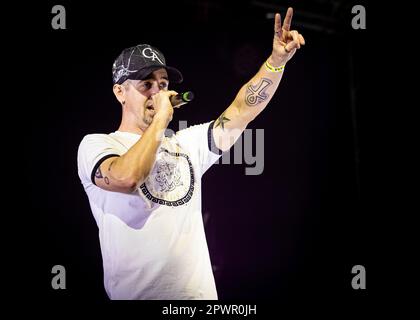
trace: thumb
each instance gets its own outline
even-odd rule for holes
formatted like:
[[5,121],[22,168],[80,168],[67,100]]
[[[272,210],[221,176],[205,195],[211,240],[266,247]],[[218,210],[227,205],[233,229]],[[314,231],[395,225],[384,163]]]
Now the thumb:
[[289,53],[293,50],[297,49],[299,46],[299,45],[298,41],[294,40],[290,42],[285,45],[284,48],[287,53]]

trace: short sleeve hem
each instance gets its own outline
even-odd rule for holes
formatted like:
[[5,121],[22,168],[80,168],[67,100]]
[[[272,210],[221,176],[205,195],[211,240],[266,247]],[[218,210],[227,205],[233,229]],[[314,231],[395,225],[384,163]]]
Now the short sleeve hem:
[[92,172],[91,173],[91,180],[94,185],[96,185],[95,180],[95,174],[100,165],[107,159],[113,157],[118,157],[121,155],[115,154],[108,154],[97,161],[97,162],[93,168]]
[[208,129],[208,146],[209,150],[215,154],[220,155],[224,154],[223,153],[223,151],[218,148],[215,143],[214,137],[212,133],[213,129],[213,126],[215,121],[212,121],[209,126]]

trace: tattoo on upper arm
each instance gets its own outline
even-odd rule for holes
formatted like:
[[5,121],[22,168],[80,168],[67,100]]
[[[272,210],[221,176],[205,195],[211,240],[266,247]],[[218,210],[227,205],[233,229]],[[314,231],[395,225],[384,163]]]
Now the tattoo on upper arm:
[[247,90],[245,101],[248,106],[255,106],[264,101],[270,96],[265,90],[274,83],[270,79],[266,78],[262,78],[255,86],[251,84],[248,85]]
[[95,174],[95,177],[99,179],[103,178],[102,172],[101,171],[99,166]]
[[99,166],[95,174],[95,176],[97,179],[101,179],[103,178],[106,184],[109,184],[109,178],[105,176],[105,178],[103,175]]
[[215,128],[219,126],[220,125],[223,131],[224,129],[224,123],[228,122],[229,121],[231,120],[229,119],[228,118],[224,116],[225,112],[223,112],[220,117],[216,120]]

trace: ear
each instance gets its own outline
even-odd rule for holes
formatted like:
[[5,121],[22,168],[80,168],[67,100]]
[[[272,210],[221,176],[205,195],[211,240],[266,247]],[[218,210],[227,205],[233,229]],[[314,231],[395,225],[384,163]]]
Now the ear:
[[126,103],[125,102],[126,89],[125,86],[118,84],[114,84],[113,89],[114,94],[119,102],[122,104]]

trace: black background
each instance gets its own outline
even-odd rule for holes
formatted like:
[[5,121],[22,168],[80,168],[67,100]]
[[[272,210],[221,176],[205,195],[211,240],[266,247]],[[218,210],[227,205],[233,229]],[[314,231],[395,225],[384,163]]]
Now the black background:
[[[217,1],[183,1],[171,4],[154,2],[87,3],[61,2],[66,8],[67,30],[52,30],[51,23],[53,2],[36,6],[39,18],[26,35],[33,42],[31,59],[36,60],[37,71],[31,85],[38,98],[22,112],[30,116],[29,131],[30,210],[34,223],[30,225],[32,248],[23,257],[32,267],[28,293],[32,298],[61,303],[72,301],[106,302],[97,227],[89,208],[88,201],[77,175],[77,148],[83,136],[89,133],[107,133],[117,129],[120,119],[120,107],[112,93],[111,65],[123,48],[141,43],[149,43],[164,52],[168,64],[180,68],[185,83],[172,87],[176,91],[191,90],[197,95],[194,101],[175,113],[171,128],[176,129],[179,119],[194,124],[215,120],[231,102],[241,86],[253,76],[270,53],[273,33],[273,20],[264,16],[278,8],[284,18],[286,6],[294,6],[295,12],[293,26],[305,36],[306,44],[288,64],[280,87],[264,112],[248,128],[265,130],[265,165],[263,175],[245,176],[246,165],[215,165],[203,177],[203,212],[206,217],[206,232],[220,300],[258,302],[271,307],[282,305],[315,305],[326,310],[334,306],[359,310],[369,305],[379,292],[381,267],[378,262],[382,249],[381,231],[382,209],[377,202],[382,198],[381,165],[376,156],[381,143],[373,116],[381,102],[375,98],[386,88],[371,85],[382,78],[376,42],[371,40],[378,31],[379,11],[368,2],[320,1],[279,1],[224,3]],[[351,26],[351,7],[363,3],[367,12],[367,30],[354,30]],[[58,264],[65,266],[67,274],[67,290],[51,289],[51,268]],[[353,290],[351,268],[360,263],[367,270],[367,290]],[[315,16],[299,15],[310,12]]]

